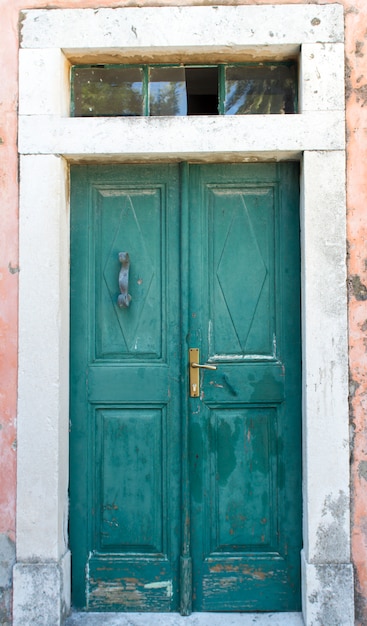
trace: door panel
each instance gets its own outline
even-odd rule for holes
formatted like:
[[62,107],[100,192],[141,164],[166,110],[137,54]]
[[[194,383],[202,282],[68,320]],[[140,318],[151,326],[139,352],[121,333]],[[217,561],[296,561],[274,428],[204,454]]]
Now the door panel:
[[[210,440],[213,452],[210,473],[210,485],[209,500],[211,507],[211,531],[210,552],[227,550],[231,552],[252,544],[262,549],[269,547],[274,539],[274,525],[269,517],[269,510],[276,514],[276,479],[274,417],[274,410],[270,409],[253,408],[245,410],[235,409],[212,410],[210,427]],[[225,516],[221,515],[221,511],[226,511]]]
[[101,481],[99,494],[101,498],[97,502],[98,509],[103,512],[98,521],[97,532],[101,548],[113,550],[123,548],[127,551],[141,551],[153,553],[163,553],[162,530],[162,411],[158,409],[128,409],[120,411],[107,409],[98,411],[97,424],[97,438],[100,443]]
[[[300,606],[301,497],[299,271],[298,171],[296,164],[273,164],[175,165],[72,167],[71,328],[71,545],[73,556],[73,605],[91,610],[176,611],[183,605],[197,611],[298,610]],[[188,398],[188,348],[200,349],[201,363],[216,364],[217,370],[200,372],[201,393],[198,398]],[[119,264],[118,255],[122,250],[130,254],[129,292],[132,298],[129,308],[121,309],[117,306]]]
[[[166,247],[165,237],[166,209],[162,196],[164,189],[159,184],[152,188],[130,188],[120,189],[100,187],[93,190],[93,200],[96,212],[96,225],[99,230],[96,242],[96,297],[98,305],[98,316],[96,316],[96,359],[110,358],[120,360],[122,356],[128,356],[132,359],[141,358],[142,355],[154,359],[161,358],[166,338],[162,332],[165,321],[161,319],[165,312],[162,306],[162,295],[165,278],[165,266],[161,261],[161,256]],[[134,303],[128,314],[123,315],[116,302],[117,295],[116,269],[118,252],[127,250],[131,258],[130,283],[134,285]]]
[[274,205],[272,188],[242,188],[208,186],[206,190],[208,207],[208,270],[210,283],[208,289],[210,296],[209,319],[211,323],[209,348],[211,356],[218,355],[244,356],[257,355],[273,355],[274,314],[274,298],[271,289],[274,283],[272,258],[274,254]]

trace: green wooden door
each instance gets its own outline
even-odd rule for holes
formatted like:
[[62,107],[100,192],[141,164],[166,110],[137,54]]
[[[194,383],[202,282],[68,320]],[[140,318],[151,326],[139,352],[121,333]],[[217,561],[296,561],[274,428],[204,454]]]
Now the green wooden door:
[[[169,165],[79,166],[72,169],[71,288],[71,344],[70,533],[73,558],[73,599],[75,606],[95,610],[154,611],[200,611],[283,611],[300,609],[301,487],[298,174],[296,164]],[[201,370],[199,398],[189,398],[188,348],[200,348],[201,362],[215,364],[216,371]],[[120,252],[130,253],[129,289],[132,299],[128,308],[118,307]]]

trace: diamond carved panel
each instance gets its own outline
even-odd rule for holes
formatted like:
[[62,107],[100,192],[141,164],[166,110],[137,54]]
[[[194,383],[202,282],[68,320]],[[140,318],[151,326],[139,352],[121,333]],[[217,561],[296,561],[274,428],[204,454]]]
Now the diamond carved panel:
[[236,194],[231,200],[232,211],[229,217],[228,226],[223,247],[219,255],[216,273],[217,279],[229,318],[233,327],[241,351],[245,352],[247,340],[255,317],[258,304],[268,272],[261,251],[254,226],[243,194]]
[[[134,206],[132,195],[127,195],[120,215],[120,219],[105,263],[103,275],[114,309],[116,317],[127,346],[130,351],[134,348],[137,331],[154,276],[154,265],[146,246],[145,241]],[[110,266],[120,268],[117,254],[121,251],[128,251],[130,256],[130,284],[134,284],[134,296],[130,306],[134,309],[132,316],[124,315],[117,305],[116,290],[116,281],[109,270]],[[138,251],[138,257],[128,249],[119,250],[120,241],[129,248],[129,243],[134,251]],[[126,241],[127,222],[129,226],[129,241]]]
[[[96,328],[96,336],[100,338],[99,356],[119,359],[122,354],[138,355],[143,353],[157,356],[161,355],[161,319],[162,315],[161,298],[161,221],[162,217],[160,189],[153,188],[137,190],[127,189],[102,190],[98,204],[99,224],[98,228],[101,251],[96,253],[97,273],[100,277],[100,295],[97,299]],[[132,296],[128,309],[118,307],[120,261],[119,252],[128,252],[130,261],[128,293]],[[98,259],[100,253],[101,267],[98,271]]]

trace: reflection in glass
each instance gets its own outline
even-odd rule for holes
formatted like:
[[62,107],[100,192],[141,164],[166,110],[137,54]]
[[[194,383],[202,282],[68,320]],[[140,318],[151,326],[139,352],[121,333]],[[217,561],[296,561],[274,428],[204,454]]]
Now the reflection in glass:
[[73,77],[74,101],[74,116],[140,116],[144,114],[143,81],[143,72],[142,68],[111,67],[87,68],[75,68]]
[[150,68],[149,73],[149,114],[152,116],[187,116],[187,100],[185,74],[185,67],[161,67],[159,68]]
[[297,65],[291,62],[269,63],[262,63],[202,66],[157,66],[142,65],[138,66],[114,65],[76,66],[72,68],[72,115],[77,116],[140,116],[144,115],[157,116],[215,115],[221,114],[230,115],[295,113],[297,109]]
[[225,93],[224,114],[229,115],[258,114],[287,114],[296,112],[296,74],[294,65],[279,64],[275,65],[268,64],[258,65],[229,66],[225,67]]

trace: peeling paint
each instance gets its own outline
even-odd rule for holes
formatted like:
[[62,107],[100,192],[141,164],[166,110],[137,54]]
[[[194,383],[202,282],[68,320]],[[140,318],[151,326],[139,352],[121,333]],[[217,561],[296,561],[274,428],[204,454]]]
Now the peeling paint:
[[119,607],[123,606],[127,609],[135,611],[138,606],[140,611],[153,611],[158,610],[158,607],[162,608],[162,600],[166,606],[166,610],[169,611],[173,593],[173,586],[171,580],[157,581],[146,583],[135,577],[127,578],[126,576],[107,581],[101,578],[92,578],[89,580],[88,603],[89,610],[103,610],[107,603],[111,607]]
[[350,377],[349,384],[349,393],[351,398],[353,398],[355,395],[357,391],[360,386],[360,383]]
[[358,465],[358,474],[360,478],[362,478],[367,481],[367,461],[365,460],[361,461],[360,461]]
[[273,355],[241,354],[214,354],[211,358],[209,362],[216,361],[257,361],[255,360],[264,361],[274,361],[274,357]]
[[224,386],[219,384],[214,381],[209,381],[209,385],[212,386],[216,387],[214,388],[219,388],[223,389],[224,387]]
[[351,14],[353,14],[358,15],[359,13],[358,7],[352,6],[348,8],[347,8],[345,12],[346,15]]
[[357,98],[357,102],[363,101],[362,102],[362,107],[367,105],[367,84],[365,84],[361,86],[357,88],[356,87],[354,91],[355,93]]
[[357,40],[355,46],[355,55],[358,57],[363,57],[364,55],[364,53],[362,51],[362,50],[364,46],[364,42],[360,41]]
[[[273,577],[274,573],[272,570],[269,571],[265,571],[258,568],[251,567],[245,564],[233,565],[218,563],[209,567],[209,571],[212,573],[234,573],[244,575],[254,579],[261,580],[265,580],[266,578]],[[238,585],[238,577],[233,580],[237,580]]]
[[[358,301],[363,301],[367,300],[367,287],[362,282],[358,274],[350,277],[349,281],[349,285],[350,291]],[[366,99],[367,97],[367,85],[366,87]]]
[[158,581],[160,582],[155,582],[149,583],[144,585],[144,588],[149,589],[161,589],[165,588],[166,589],[167,597],[172,597],[173,590],[172,585],[172,581]]
[[19,273],[20,269],[18,265],[16,265],[13,267],[11,262],[9,262],[8,267],[9,272],[12,274],[14,274]]

